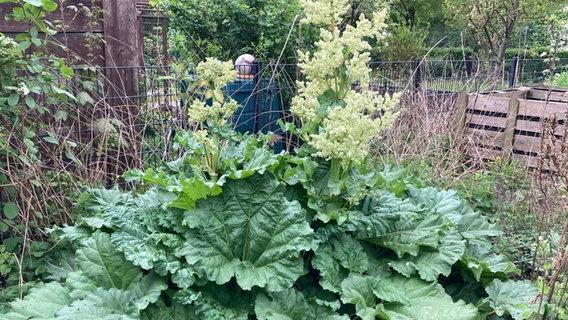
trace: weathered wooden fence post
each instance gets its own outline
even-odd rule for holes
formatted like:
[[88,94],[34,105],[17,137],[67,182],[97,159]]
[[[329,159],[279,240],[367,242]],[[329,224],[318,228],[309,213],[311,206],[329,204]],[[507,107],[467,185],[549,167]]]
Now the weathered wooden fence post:
[[141,166],[141,163],[133,163],[141,158],[142,146],[141,140],[140,113],[140,101],[139,90],[140,72],[139,68],[142,64],[141,38],[139,25],[140,21],[135,0],[102,0],[104,11],[105,9],[104,22],[105,56],[105,97],[106,107],[105,116],[120,121],[124,127],[121,131],[123,141],[127,143],[119,147],[116,153],[111,159],[116,155],[116,162],[108,171],[118,176],[128,169]]

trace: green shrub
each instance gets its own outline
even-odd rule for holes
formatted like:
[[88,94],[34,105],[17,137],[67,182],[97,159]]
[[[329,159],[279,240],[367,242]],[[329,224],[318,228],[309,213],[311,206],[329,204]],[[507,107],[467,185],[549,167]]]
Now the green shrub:
[[564,71],[564,72],[555,75],[553,79],[551,84],[554,86],[563,87],[568,87],[568,71]]

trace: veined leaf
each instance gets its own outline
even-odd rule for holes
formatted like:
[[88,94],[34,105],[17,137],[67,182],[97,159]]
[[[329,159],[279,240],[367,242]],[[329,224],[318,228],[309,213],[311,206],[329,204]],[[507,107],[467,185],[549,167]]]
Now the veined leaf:
[[102,288],[98,288],[81,300],[76,300],[68,306],[61,308],[56,315],[56,319],[65,320],[75,320],[79,319],[92,320],[109,320],[113,319],[128,320],[134,320],[139,319],[139,310],[133,302],[133,296],[131,292],[113,288],[106,290]]
[[436,248],[425,247],[415,256],[405,255],[403,259],[394,260],[390,261],[393,269],[407,276],[411,276],[417,271],[422,279],[428,281],[436,281],[440,275],[448,276],[452,270],[452,266],[461,258],[465,251],[465,242],[453,228],[445,236],[441,244]]
[[38,286],[34,288],[25,296],[23,300],[17,300],[11,303],[11,305],[13,312],[12,314],[5,315],[6,319],[20,319],[18,316],[24,316],[21,319],[54,319],[57,311],[68,304],[72,301],[69,295],[69,291],[57,282],[52,282],[47,284]]
[[304,212],[297,201],[290,202],[286,199],[283,186],[267,174],[254,176],[245,180],[228,180],[221,195],[197,202],[196,209],[187,211],[183,223],[190,228],[186,233],[186,241],[183,247],[177,250],[177,255],[185,257],[186,261],[205,273],[207,278],[219,284],[227,283],[234,275],[241,288],[249,290],[252,286],[265,287],[269,290],[277,291],[289,288],[304,271],[300,252],[311,248],[313,232],[306,221]]
[[453,320],[457,319],[464,320],[473,320],[478,319],[477,308],[472,305],[466,304],[462,301],[454,302],[450,296],[446,294],[442,286],[435,282],[426,282],[416,277],[408,278],[401,276],[394,276],[384,280],[390,282],[394,286],[400,288],[401,293],[405,295],[409,302],[407,305],[396,303],[385,303],[384,308],[386,315],[392,319],[397,319],[412,320],[416,319],[425,320]]
[[486,237],[493,237],[498,236],[502,233],[498,226],[490,223],[485,216],[478,212],[470,212],[463,215],[458,223],[458,230],[462,236],[466,239],[480,239]]
[[520,270],[505,256],[500,254],[495,254],[492,249],[490,241],[474,241],[470,240],[466,245],[466,251],[461,261],[465,266],[473,275],[477,282],[481,279],[482,275],[486,275],[492,277],[501,277],[505,278],[510,274],[520,274]]
[[208,183],[196,177],[187,178],[183,173],[178,177],[167,175],[162,171],[155,172],[153,169],[149,169],[143,172],[139,170],[135,169],[128,172],[126,177],[129,181],[134,180],[141,181],[145,183],[151,183],[163,187],[168,191],[176,194],[178,197],[167,206],[183,209],[192,209],[195,205],[195,201],[199,199],[205,199],[209,196],[219,195],[222,192],[220,186],[214,183]]
[[223,166],[224,176],[225,176],[231,179],[244,179],[249,177],[256,173],[262,174],[267,170],[279,164],[278,156],[271,150],[264,146],[258,139],[248,135],[247,138],[236,146],[230,146],[227,148],[222,150],[221,159]]
[[423,204],[426,206],[435,210],[454,223],[463,237],[467,239],[471,239],[498,236],[501,232],[497,226],[489,223],[486,217],[478,212],[474,212],[464,200],[460,199],[456,191],[452,190],[446,191],[439,191],[432,187],[421,189],[411,187],[409,191],[412,201]]
[[333,248],[328,245],[320,245],[316,252],[312,260],[312,266],[320,272],[321,278],[319,282],[324,289],[337,293],[339,292],[341,283],[348,275],[348,271],[340,265],[340,263],[333,256]]
[[251,292],[242,290],[234,281],[221,286],[210,283],[200,287],[196,286],[191,288],[178,291],[174,296],[174,300],[180,303],[191,304],[193,311],[198,317],[198,319],[224,319],[249,320],[249,315],[253,313],[254,297]]
[[150,304],[156,302],[159,298],[162,292],[168,288],[167,282],[165,278],[160,276],[153,272],[151,272],[143,277],[140,282],[135,284],[130,292],[131,292],[134,298],[134,303],[139,310],[143,310]]
[[402,200],[389,193],[383,193],[378,195],[368,203],[363,204],[368,209],[360,214],[352,214],[346,223],[348,230],[353,232],[356,237],[393,250],[401,259],[405,253],[415,256],[419,253],[422,247],[429,247],[436,248],[442,240],[445,230],[449,228],[448,221],[434,211],[429,211]]
[[168,305],[165,304],[163,300],[158,300],[157,303],[151,305],[141,313],[141,320],[201,320],[201,318],[196,315],[193,310],[190,306],[181,304],[182,303],[173,302]]
[[315,319],[338,320],[345,320],[350,319],[346,316],[342,316],[334,312],[330,309],[322,306],[316,305],[305,300],[302,293],[292,288],[279,292],[270,293],[267,295],[262,293],[257,296],[255,304],[255,314],[259,320],[308,320]]
[[344,303],[354,304],[356,309],[357,315],[364,320],[374,320],[378,313],[376,306],[377,305],[375,296],[372,288],[370,279],[360,274],[350,274],[341,284],[341,301]]
[[528,319],[535,315],[539,310],[540,299],[543,299],[535,287],[529,280],[519,281],[502,281],[498,279],[494,279],[486,289],[488,296],[486,299],[497,315],[502,316],[507,314],[516,320]]
[[111,242],[109,235],[100,231],[96,231],[92,236],[92,238],[85,241],[82,246],[76,253],[76,261],[84,276],[99,287],[108,289],[113,288],[122,289],[126,290],[132,288],[134,284],[138,282],[142,276],[141,270],[137,267],[133,266],[130,262],[126,261],[122,255],[116,251]]

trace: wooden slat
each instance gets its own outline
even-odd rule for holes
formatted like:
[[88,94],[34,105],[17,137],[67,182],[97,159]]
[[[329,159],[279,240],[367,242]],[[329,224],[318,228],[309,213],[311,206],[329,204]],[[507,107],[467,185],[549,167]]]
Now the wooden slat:
[[502,148],[505,136],[505,132],[498,132],[483,130],[468,128],[466,128],[466,134],[472,141],[474,143],[478,145],[482,145],[495,147]]
[[532,88],[528,93],[527,98],[530,99],[540,100],[547,101],[568,102],[568,91],[566,90],[551,88]]
[[[540,133],[542,130],[542,125],[540,121],[533,121],[523,120],[519,119],[518,121],[517,119],[517,124],[515,129],[519,131],[524,131],[534,133]],[[563,135],[564,133],[564,126],[559,124],[554,132],[555,135]]]
[[[523,163],[528,167],[533,169],[538,167],[538,157],[530,156],[519,154],[512,154],[511,157],[512,160],[515,160]],[[544,166],[543,170],[548,170],[549,166]]]
[[566,119],[566,113],[568,105],[567,103],[555,102],[547,102],[534,100],[524,99],[519,99],[520,103],[518,115],[520,116],[531,117],[537,119],[550,117],[555,114],[557,115],[557,119]]
[[466,124],[471,125],[480,126],[478,127],[487,126],[502,128],[505,128],[507,118],[491,116],[480,115],[474,114],[467,114],[466,119]]
[[514,135],[517,119],[518,110],[519,106],[519,102],[518,98],[526,96],[526,91],[524,92],[516,92],[512,94],[509,100],[508,107],[506,126],[504,132],[505,132],[505,136],[503,144],[503,153],[504,159],[508,159],[512,151],[512,147],[513,143]]
[[540,137],[534,137],[516,134],[514,138],[513,146],[513,150],[516,150],[526,152],[531,152],[538,153],[540,149],[541,139]]
[[468,101],[468,110],[475,110],[485,112],[497,112],[506,114],[508,109],[508,104],[509,98],[500,96],[484,95],[470,95]]
[[110,0],[102,0],[104,10],[108,12],[104,17],[104,29],[106,48],[105,54],[106,67],[125,66],[133,66],[142,65],[143,61],[142,52],[142,41],[140,33],[141,22],[135,13],[136,11],[135,1],[131,0],[124,0],[120,1]]

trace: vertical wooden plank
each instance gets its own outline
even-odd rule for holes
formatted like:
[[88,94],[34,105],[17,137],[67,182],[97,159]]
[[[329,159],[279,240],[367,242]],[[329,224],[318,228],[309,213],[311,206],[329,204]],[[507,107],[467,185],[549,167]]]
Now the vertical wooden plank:
[[457,105],[457,110],[455,128],[456,135],[459,137],[463,136],[465,132],[466,120],[466,112],[468,104],[469,96],[470,95],[466,92],[463,91],[458,94],[456,105]]
[[517,94],[511,94],[508,105],[507,119],[505,127],[505,136],[502,148],[503,152],[502,158],[505,160],[509,160],[512,150],[514,135],[519,106],[519,100]]
[[142,61],[141,37],[139,25],[140,21],[135,0],[103,0],[103,8],[107,13],[104,18],[105,60],[106,71],[105,88],[105,98],[106,104],[105,117],[118,120],[122,123],[121,136],[125,143],[109,157],[112,162],[107,169],[111,178],[121,174],[126,170],[141,166],[137,161],[141,159],[142,149],[142,129],[140,125],[139,68]]
[[105,56],[107,67],[124,66],[137,66],[141,65],[142,59],[139,47],[141,40],[138,25],[139,22],[137,12],[135,0],[123,0],[119,1],[113,0],[103,0],[103,7],[106,12],[104,19],[104,36],[106,44]]

